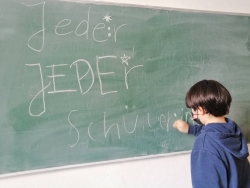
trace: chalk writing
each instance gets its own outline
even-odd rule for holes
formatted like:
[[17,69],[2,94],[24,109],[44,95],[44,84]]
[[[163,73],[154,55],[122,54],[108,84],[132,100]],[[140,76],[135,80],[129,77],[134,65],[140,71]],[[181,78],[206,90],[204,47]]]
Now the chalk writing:
[[[93,86],[94,82],[94,75],[93,71],[89,62],[83,59],[79,59],[75,61],[70,65],[70,69],[71,68],[73,64],[74,66],[75,64],[76,70],[77,79],[80,91],[82,95],[86,94],[91,88]],[[86,91],[83,91],[81,84],[81,80],[90,72],[92,79],[92,81],[89,87],[89,88],[86,89]],[[79,74],[78,62],[79,64],[80,62],[83,63],[87,64],[88,68],[88,69],[84,75],[80,77]]]
[[127,56],[125,54],[121,57],[122,61],[122,65],[124,62],[127,66],[128,65],[128,61],[130,58],[131,57]]
[[[147,114],[148,124],[146,125],[150,128],[148,132],[152,132],[154,134],[161,129],[167,131],[165,132],[169,132],[169,127],[170,119],[174,117],[177,119],[178,118],[176,113],[172,113],[168,112],[168,115],[167,113],[168,119],[164,114],[160,114],[158,118],[159,124],[161,126],[156,127],[152,128],[154,127],[150,124],[150,113]],[[120,140],[121,138],[121,133],[120,135],[121,130],[121,126],[116,122],[110,125],[107,125],[107,112],[103,112],[103,134],[104,138],[106,138],[111,130],[112,129],[117,131],[117,136]],[[137,114],[135,117],[134,127],[130,130],[128,130],[126,122],[126,115],[122,116],[124,131],[128,134],[136,133],[135,132],[136,128],[138,128],[138,121],[142,121],[144,117],[140,118],[141,117]],[[77,140],[75,144],[70,145],[70,147],[75,147],[79,141],[80,137],[79,132],[75,125],[72,122],[71,114],[74,112],[77,112],[77,110],[73,110],[69,113],[68,118],[68,120],[69,124],[73,127],[77,134]],[[97,141],[97,140],[93,138],[93,135],[90,127],[95,126],[93,121],[88,126],[88,134],[89,138],[93,141]],[[158,142],[158,145],[167,149],[169,144],[167,141],[164,141],[159,144]],[[191,116],[192,115],[188,113],[190,112],[187,112],[185,121],[189,121],[188,120]],[[131,119],[131,118],[132,117],[128,118]],[[143,128],[144,130],[144,125]]]
[[[62,36],[71,35],[73,32],[76,36],[81,37],[85,35],[86,39],[89,39],[90,21],[90,17],[91,11],[89,6],[87,14],[87,19],[83,19],[76,27],[74,31],[69,29],[72,24],[72,20],[68,18],[63,19],[58,22],[55,26],[55,30],[54,31],[55,35]],[[45,43],[45,20],[44,22],[45,16],[45,2],[44,2],[39,3],[30,5],[22,3],[28,7],[32,7],[41,6],[41,8],[42,16],[40,26],[41,24],[41,29],[36,32],[29,37],[28,42],[28,47],[32,50],[37,51],[35,52],[40,52],[43,50]],[[107,35],[108,38],[102,38],[102,39],[97,37],[100,32],[101,32],[107,27],[108,30],[111,31],[111,27],[106,25],[105,23],[101,22],[102,23],[97,23],[94,27],[92,31],[92,37],[94,41],[100,43],[108,41],[112,34],[109,32]],[[113,38],[116,43],[117,39],[117,34],[119,30],[123,27],[128,25],[128,23],[125,23],[120,25],[116,28],[116,24],[113,24],[113,29],[114,35],[113,33],[114,38]],[[35,36],[39,39],[39,34],[42,34],[42,40],[40,46],[40,48],[36,47],[34,47],[31,43],[31,41],[35,40]],[[104,20],[109,24],[112,19],[111,18],[111,17],[108,12],[105,16],[104,14],[103,20]],[[85,28],[81,32],[78,30],[82,30],[83,26]]]
[[[45,88],[44,85],[43,74],[42,69],[40,63],[36,64],[25,64],[28,66],[38,66],[39,70],[41,85],[41,89],[35,96],[30,103],[30,108],[29,106],[30,114],[31,115],[32,115],[31,108],[33,102],[37,97],[40,93],[42,93],[43,99],[42,103],[43,103],[44,108],[42,112],[37,115],[38,116],[42,114],[46,111],[45,104],[46,103],[45,96],[45,91],[49,86],[51,82],[53,87],[52,91],[48,91],[48,94],[57,93],[73,92],[77,92],[79,90],[75,89],[59,89],[61,90],[56,89],[56,79],[60,79],[60,77],[65,77],[65,75],[63,74],[57,74],[56,75],[55,70],[57,67],[61,67],[68,66],[68,64],[60,64],[48,66],[45,67],[50,68],[52,73],[47,77],[52,79],[52,80]],[[95,81],[94,77],[94,73],[92,68],[90,64],[87,60],[83,59],[79,59],[75,61],[68,67],[72,68],[72,65],[75,65],[76,69],[76,74],[77,80],[81,94],[83,95],[90,91]],[[99,65],[103,59],[115,59],[118,57],[114,56],[97,56],[96,59],[97,72],[96,72],[98,77],[100,88],[100,93],[101,95],[105,95],[119,92],[116,90],[108,91],[104,91],[103,88],[103,83],[102,81],[104,76],[109,76],[107,75],[115,74],[115,72],[102,72],[100,69]],[[133,69],[143,67],[143,65],[136,65],[127,71],[125,66],[124,76],[125,86],[129,90],[128,77],[129,74]],[[91,74],[91,82],[87,89],[82,89],[81,82],[87,74]],[[79,66],[79,62],[87,65],[88,69],[82,76],[80,74],[78,66]]]
[[109,14],[108,12],[107,14],[103,16],[103,20],[104,20],[109,23],[110,23],[111,19],[112,20],[110,15]]
[[[49,81],[49,84],[45,87],[44,88],[43,76],[40,64],[25,64],[28,66],[38,66],[39,68],[40,77],[41,83],[41,89],[34,97],[31,101],[29,105],[29,114],[32,116],[39,116],[41,115],[46,111],[45,96],[44,90],[49,87],[50,83]],[[31,107],[34,101],[41,93],[42,95],[42,101],[43,107],[42,111],[38,114],[34,114],[31,109]]]
[[76,112],[78,110],[73,110],[69,113],[68,117],[68,121],[72,127],[76,130],[77,134],[77,140],[75,144],[69,146],[72,147],[76,146],[79,141],[79,133],[78,129],[74,126],[70,119],[70,116],[72,112]]
[[[129,82],[129,77],[140,79],[139,73],[145,73],[143,62],[137,62],[133,65],[133,58],[126,53],[122,52],[122,55],[102,54],[95,54],[92,60],[87,60],[83,54],[78,58],[70,62],[62,63],[52,62],[48,65],[44,66],[40,63],[35,62],[26,64],[26,66],[32,67],[37,69],[37,77],[40,87],[33,96],[29,104],[29,112],[30,116],[41,116],[47,111],[46,100],[52,93],[54,97],[60,93],[71,93],[75,94],[79,93],[83,98],[87,94],[91,94],[93,87],[98,88],[100,97],[109,96],[114,96],[114,103],[118,100],[121,88],[121,84],[117,87],[109,88],[105,87],[105,80],[112,78],[116,83],[116,76],[121,77],[121,72],[117,73],[115,68],[105,65],[112,63],[119,66],[123,69],[122,76],[123,79],[119,79],[119,84],[122,80],[125,90],[131,90],[133,82]],[[69,18],[64,17],[56,21],[54,25],[53,34],[63,40],[66,37],[81,37],[88,45],[70,41],[71,49],[73,52],[76,48],[79,50],[91,49],[93,44],[107,43],[108,41],[118,43],[118,32],[129,26],[129,23],[120,23],[117,25],[109,12],[100,17],[101,21],[93,24],[91,10],[90,6],[83,12],[84,18],[77,22],[76,26],[72,26],[73,20]],[[157,135],[159,131],[169,132],[172,119],[177,119],[179,115],[174,112],[160,113],[155,120],[154,115],[150,112],[143,114],[135,112],[140,109],[135,104],[129,105],[124,104],[127,114],[123,114],[119,117],[120,121],[111,122],[106,114],[110,111],[96,111],[102,118],[101,122],[103,128],[99,129],[104,139],[111,133],[116,135],[120,141],[125,134],[131,135],[136,133],[145,134],[145,130],[149,134]],[[35,8],[40,11],[41,19],[36,24],[39,26],[37,31],[32,30],[32,34],[27,40],[27,44],[30,50],[41,53],[44,49],[47,29],[45,25],[46,11],[47,6],[45,2],[34,4],[23,4],[32,10]],[[72,109],[68,114],[68,123],[73,135],[76,139],[74,143],[69,143],[69,148],[73,148],[79,144],[82,136],[75,123],[74,117],[82,113],[75,109]],[[96,137],[96,127],[99,125],[93,120],[89,120],[85,126],[87,129],[87,141],[99,142],[100,136]],[[62,79],[67,79],[68,76],[75,77],[75,84],[65,85],[57,87]],[[53,51],[57,51],[63,46],[63,42],[55,42],[51,41],[50,46]],[[93,117],[88,106],[97,105],[95,99],[88,101],[87,108],[88,117]],[[159,146],[168,150],[170,142],[166,140],[156,143]],[[42,104],[40,109],[35,111],[35,103]],[[71,70],[71,76],[63,72],[68,69],[73,70],[73,76]],[[189,112],[185,112],[185,116],[186,122],[190,116]],[[193,64],[189,66],[199,67],[202,72],[203,66]],[[133,115],[128,114],[129,109],[135,111]],[[181,119],[184,119],[184,111],[182,108]],[[142,151],[143,155],[148,153],[146,151]],[[133,54],[136,48],[133,46]],[[109,99],[105,103],[110,104]],[[67,42],[65,46],[69,46]],[[88,42],[90,39],[91,43]]]
[[[26,6],[30,7],[37,6],[41,5],[42,7],[42,12],[41,27],[42,29],[34,33],[28,40],[28,47],[33,50],[37,52],[41,52],[43,50],[45,38],[45,31],[46,29],[44,23],[44,16],[45,2],[40,2],[42,3],[32,4],[34,5],[29,5],[22,3]],[[36,48],[31,45],[30,42],[31,44],[31,40],[32,40],[37,36],[35,35],[40,35],[38,34],[42,33],[42,40],[40,48]]]

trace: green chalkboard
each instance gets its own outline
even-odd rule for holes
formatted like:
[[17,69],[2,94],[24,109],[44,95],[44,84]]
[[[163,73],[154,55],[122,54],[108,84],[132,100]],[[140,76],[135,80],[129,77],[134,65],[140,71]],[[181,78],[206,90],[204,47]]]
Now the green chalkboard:
[[202,79],[216,79],[225,85],[232,93],[233,103],[229,117],[233,118],[241,127],[249,142],[250,140],[250,17],[246,16],[194,12],[98,4],[57,1],[17,0],[0,0],[0,7],[0,154],[0,174],[7,174],[66,166],[90,164],[117,160],[184,152],[192,149],[194,138],[180,133],[171,127],[176,119],[190,120],[190,114],[184,103],[185,93],[194,83]]

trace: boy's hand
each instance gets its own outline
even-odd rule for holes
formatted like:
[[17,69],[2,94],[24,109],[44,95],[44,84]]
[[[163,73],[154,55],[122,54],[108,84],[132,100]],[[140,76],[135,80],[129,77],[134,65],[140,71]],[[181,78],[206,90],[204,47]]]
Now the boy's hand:
[[181,120],[176,120],[173,125],[173,127],[177,129],[181,132],[184,133],[188,133],[189,126],[185,121]]

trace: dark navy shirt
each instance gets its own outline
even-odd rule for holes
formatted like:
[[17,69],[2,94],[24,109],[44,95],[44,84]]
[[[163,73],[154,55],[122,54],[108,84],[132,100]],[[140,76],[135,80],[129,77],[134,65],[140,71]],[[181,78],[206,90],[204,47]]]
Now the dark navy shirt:
[[192,183],[194,188],[250,188],[250,166],[247,158],[249,154],[246,142],[238,125],[231,120],[226,118],[227,123],[212,123],[205,126],[193,125],[195,126],[190,125],[188,133],[197,136],[192,150],[191,157],[191,169]]

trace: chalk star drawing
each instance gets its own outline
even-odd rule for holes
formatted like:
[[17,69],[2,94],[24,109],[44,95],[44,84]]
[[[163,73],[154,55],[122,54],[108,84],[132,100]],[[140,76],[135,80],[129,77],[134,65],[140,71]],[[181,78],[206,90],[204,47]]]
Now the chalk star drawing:
[[122,65],[124,62],[127,66],[128,65],[128,61],[130,58],[131,57],[127,56],[125,54],[121,57],[122,61]]
[[103,16],[103,20],[104,20],[109,23],[110,23],[111,19],[112,20],[110,15],[109,14],[108,12],[107,14]]

